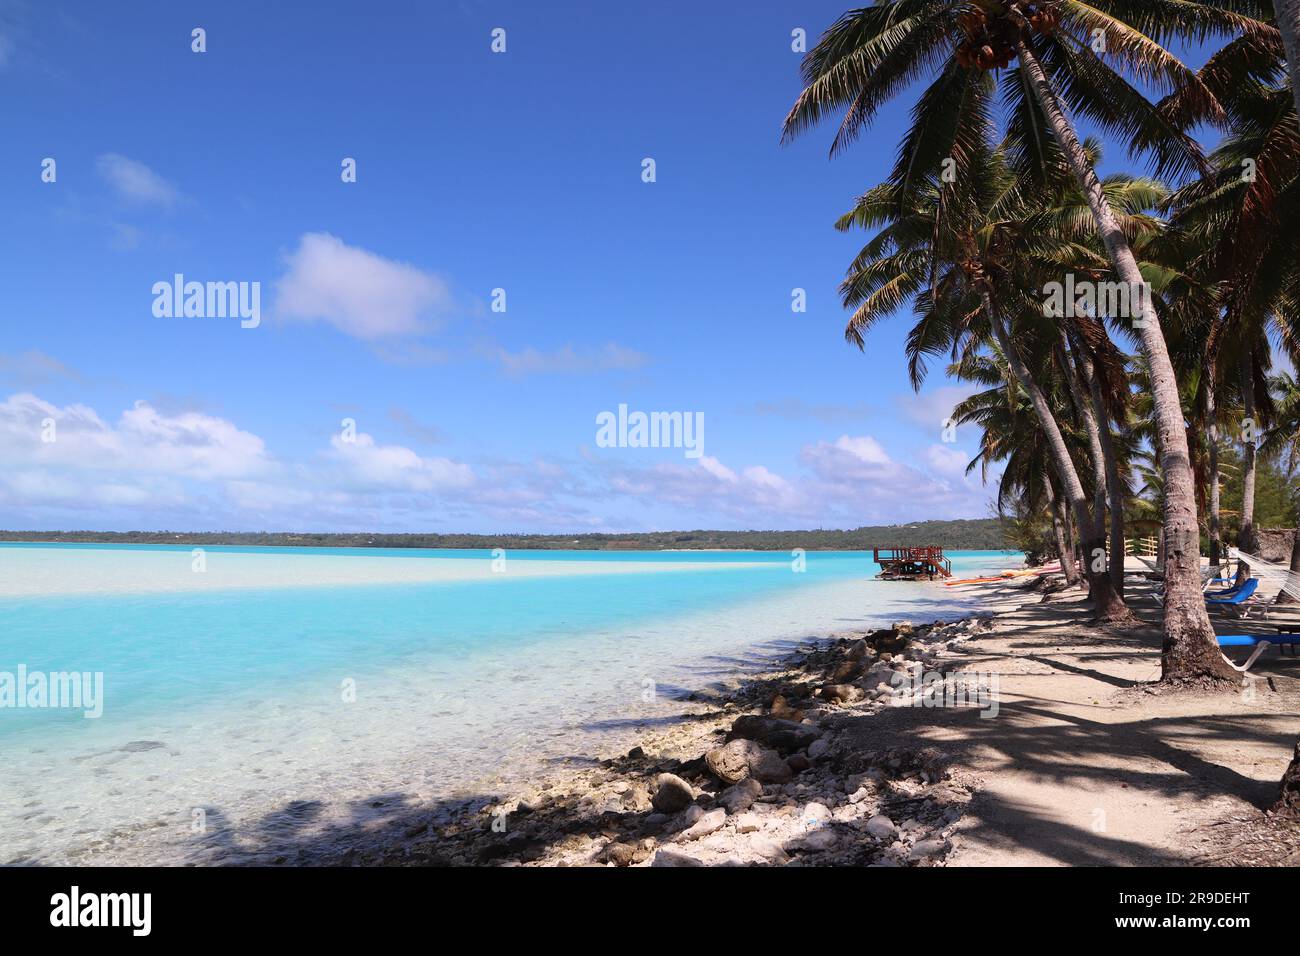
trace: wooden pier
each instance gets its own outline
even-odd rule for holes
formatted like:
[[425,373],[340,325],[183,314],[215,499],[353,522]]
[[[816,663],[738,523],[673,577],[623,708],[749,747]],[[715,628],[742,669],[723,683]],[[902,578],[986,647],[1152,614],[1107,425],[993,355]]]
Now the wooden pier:
[[906,580],[946,578],[951,577],[951,562],[944,556],[942,547],[924,546],[925,547],[873,548],[873,558],[882,568],[877,577],[883,580]]

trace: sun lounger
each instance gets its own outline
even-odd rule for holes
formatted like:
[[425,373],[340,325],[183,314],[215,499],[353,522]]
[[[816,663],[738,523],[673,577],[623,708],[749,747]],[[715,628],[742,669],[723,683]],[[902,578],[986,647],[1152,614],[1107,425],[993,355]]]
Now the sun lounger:
[[1233,647],[1253,647],[1252,652],[1243,665],[1237,665],[1227,661],[1237,670],[1244,673],[1249,669],[1269,646],[1278,646],[1280,650],[1286,647],[1291,647],[1293,651],[1300,642],[1300,633],[1291,632],[1274,635],[1220,635],[1215,637],[1220,648]]
[[1231,597],[1240,591],[1245,586],[1246,581],[1235,583],[1230,579],[1217,579],[1229,586],[1214,591],[1206,590],[1206,599],[1213,598],[1217,599]]
[[[1207,597],[1222,598],[1230,597],[1242,588],[1245,584],[1234,584],[1232,579],[1214,577],[1218,570],[1202,569],[1203,582],[1202,587]],[[1164,592],[1162,588],[1158,588],[1152,593],[1155,599],[1162,607],[1164,600]],[[1210,586],[1214,584],[1228,584],[1232,586],[1215,591],[1210,591]]]
[[1250,578],[1242,586],[1223,596],[1206,597],[1207,608],[1211,610],[1233,608],[1243,619],[1248,617],[1251,611],[1257,608],[1261,610],[1263,618],[1267,619],[1269,605],[1273,604],[1273,599],[1265,599],[1255,595],[1261,581],[1256,578]]

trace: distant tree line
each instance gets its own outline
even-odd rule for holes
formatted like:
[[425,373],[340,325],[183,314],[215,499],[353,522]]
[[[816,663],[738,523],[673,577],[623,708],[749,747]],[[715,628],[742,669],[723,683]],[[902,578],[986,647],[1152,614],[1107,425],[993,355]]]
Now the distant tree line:
[[705,530],[615,534],[597,533],[566,535],[515,534],[490,535],[402,533],[177,532],[163,531],[102,532],[98,531],[0,531],[0,540],[23,542],[106,543],[139,544],[465,549],[618,550],[694,550],[731,549],[788,551],[798,547],[807,550],[866,550],[876,547],[935,545],[951,550],[997,550],[1011,547],[1003,533],[1004,522],[990,517],[985,519],[916,522],[904,525],[862,527],[851,530],[822,529],[793,531],[727,531]]

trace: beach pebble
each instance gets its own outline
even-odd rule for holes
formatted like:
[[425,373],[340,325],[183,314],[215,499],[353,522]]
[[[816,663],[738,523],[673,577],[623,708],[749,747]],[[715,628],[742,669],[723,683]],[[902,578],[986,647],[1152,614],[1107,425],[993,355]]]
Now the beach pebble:
[[749,849],[765,861],[776,863],[784,863],[790,858],[780,843],[768,837],[759,835],[750,839],[748,843]]
[[869,819],[865,826],[867,833],[881,842],[892,841],[898,836],[898,830],[894,823],[887,817],[883,815],[876,815]]
[[726,783],[737,783],[748,776],[765,783],[783,783],[791,779],[792,773],[788,765],[775,752],[751,740],[737,739],[707,753],[705,759],[711,772]]
[[835,685],[843,684],[856,678],[861,673],[863,668],[861,663],[856,661],[844,661],[834,666],[828,675],[828,680]]
[[698,859],[681,853],[665,849],[660,849],[656,853],[651,865],[653,867],[701,867],[705,864]]
[[831,820],[832,814],[828,807],[818,802],[810,802],[803,807],[800,816],[803,826],[809,830],[823,826]]
[[919,860],[932,858],[940,856],[944,853],[948,846],[947,841],[939,839],[929,838],[916,843],[909,855],[909,860]]
[[807,754],[810,760],[817,760],[826,754],[830,749],[830,743],[827,738],[822,737],[810,744],[807,750]]
[[858,688],[851,684],[836,683],[824,685],[821,690],[822,699],[835,702],[849,703],[856,699],[859,692]]
[[778,695],[773,698],[769,708],[770,714],[773,718],[795,721],[802,719],[802,713],[791,705],[783,695]]
[[670,773],[663,773],[657,778],[655,794],[652,799],[652,804],[655,810],[664,813],[673,813],[684,809],[694,801],[694,791],[684,780]]
[[783,753],[787,753],[803,749],[823,734],[821,730],[814,724],[754,715],[745,715],[734,721],[727,740],[743,739],[756,741]]
[[835,830],[828,827],[822,827],[811,831],[787,842],[785,848],[789,850],[824,851],[834,848],[839,843],[839,837]]
[[597,862],[611,863],[616,866],[623,867],[648,859],[649,851],[639,846],[618,842],[608,844],[600,853],[597,858]]
[[643,812],[651,808],[652,802],[646,787],[638,783],[631,786],[623,792],[621,802],[623,808],[636,812]]
[[703,814],[689,828],[679,835],[678,839],[683,842],[695,840],[714,832],[723,826],[727,815],[725,809],[719,808]]
[[749,833],[756,832],[762,829],[762,819],[755,813],[746,812],[738,815],[734,818],[734,827],[737,833]]
[[747,810],[762,793],[762,785],[756,780],[752,778],[747,778],[728,788],[718,795],[716,802],[730,814],[735,814]]

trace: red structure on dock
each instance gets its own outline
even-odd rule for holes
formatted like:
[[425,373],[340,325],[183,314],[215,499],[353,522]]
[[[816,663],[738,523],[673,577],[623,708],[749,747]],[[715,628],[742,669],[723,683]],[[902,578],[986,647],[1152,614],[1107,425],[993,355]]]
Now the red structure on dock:
[[925,546],[921,547],[883,548],[873,548],[873,559],[883,568],[877,577],[883,580],[912,580],[920,578],[933,579],[951,577],[951,562],[944,555],[942,547]]

